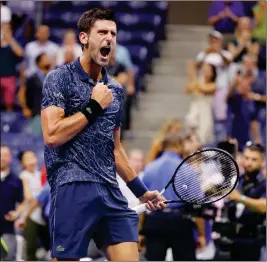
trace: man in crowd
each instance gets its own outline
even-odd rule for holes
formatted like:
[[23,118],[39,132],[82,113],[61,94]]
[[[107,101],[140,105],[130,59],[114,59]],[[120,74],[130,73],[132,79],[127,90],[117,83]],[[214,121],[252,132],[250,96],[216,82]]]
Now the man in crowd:
[[25,88],[21,88],[19,92],[19,98],[21,106],[25,116],[29,117],[33,117],[40,114],[41,107],[42,91],[43,82],[45,77],[51,68],[51,62],[49,59],[48,55],[46,53],[42,53],[37,56],[35,60],[37,67],[37,69],[34,74],[30,76],[27,80]]
[[236,221],[236,234],[234,237],[234,242],[231,246],[231,257],[233,261],[259,261],[261,248],[265,245],[265,234],[262,230],[265,228],[264,221],[266,218],[266,181],[264,176],[261,171],[264,161],[264,148],[259,144],[248,143],[244,150],[244,166],[245,172],[241,177],[239,182],[238,189],[233,191],[228,197],[228,198],[236,203],[237,214]]
[[2,258],[3,254],[2,251],[0,255],[1,260],[9,260],[14,261],[16,257],[16,239],[14,229],[14,222],[19,215],[23,208],[23,202],[24,198],[23,193],[23,187],[22,182],[16,175],[12,173],[10,169],[10,165],[12,160],[10,149],[6,146],[1,145],[1,170],[0,193],[0,234],[1,240],[7,248],[7,256]]
[[[187,207],[183,204],[177,203],[179,204],[169,204],[169,206],[161,211],[149,213],[145,218],[142,226],[141,224],[142,232],[145,236],[146,250],[145,257],[149,260],[165,261],[166,253],[168,248],[172,248],[173,259],[177,261],[192,260],[196,260],[196,242],[194,238],[194,234],[195,224],[192,219],[196,210]],[[179,164],[181,163],[184,152],[184,139],[181,135],[176,133],[167,135],[164,142],[164,152],[160,157],[153,161],[145,167],[143,181],[148,188],[155,188],[160,191],[164,188],[174,173]],[[204,219],[197,217],[195,219],[199,234],[197,241],[200,248],[204,248],[206,245]],[[165,199],[175,199],[177,198],[172,188],[168,188],[164,194]]]
[[[231,113],[233,117],[232,122],[232,127],[231,136],[236,138],[239,146],[239,150],[242,151],[244,147],[246,142],[250,140],[256,141],[260,141],[259,124],[257,120],[257,116],[254,101],[254,93],[251,92],[252,85],[254,77],[252,71],[245,72],[241,71],[237,76],[235,80],[230,87],[227,96],[229,108]],[[251,137],[249,136],[251,132]],[[242,132],[239,131],[242,130]]]

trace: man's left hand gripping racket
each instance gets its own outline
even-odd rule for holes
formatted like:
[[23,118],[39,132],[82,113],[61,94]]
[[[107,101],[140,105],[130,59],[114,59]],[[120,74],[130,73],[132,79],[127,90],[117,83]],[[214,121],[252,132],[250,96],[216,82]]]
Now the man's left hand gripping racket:
[[[165,187],[160,193],[162,195],[171,184],[178,199],[165,201],[165,203],[183,203],[195,205],[201,205],[213,203],[225,197],[235,189],[239,179],[239,169],[237,163],[230,154],[223,150],[214,148],[198,151],[184,159],[176,169],[171,179]],[[146,211],[146,203],[145,203],[133,208],[138,214],[142,213]]]

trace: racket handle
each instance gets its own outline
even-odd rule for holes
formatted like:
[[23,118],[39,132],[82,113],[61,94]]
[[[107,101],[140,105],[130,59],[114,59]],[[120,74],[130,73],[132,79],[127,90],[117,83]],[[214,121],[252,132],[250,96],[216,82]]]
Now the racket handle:
[[132,208],[138,215],[146,211],[147,210],[146,205],[146,203],[142,203],[144,204],[141,204],[133,208]]

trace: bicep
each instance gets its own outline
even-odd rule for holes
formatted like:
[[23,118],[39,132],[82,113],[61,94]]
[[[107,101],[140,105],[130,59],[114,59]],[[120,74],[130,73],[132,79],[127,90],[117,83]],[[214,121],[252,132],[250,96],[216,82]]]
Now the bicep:
[[57,122],[58,122],[64,118],[65,114],[64,109],[56,106],[51,106],[47,107],[41,111],[41,118],[42,128],[44,136],[45,137],[50,134],[53,130],[53,128]]

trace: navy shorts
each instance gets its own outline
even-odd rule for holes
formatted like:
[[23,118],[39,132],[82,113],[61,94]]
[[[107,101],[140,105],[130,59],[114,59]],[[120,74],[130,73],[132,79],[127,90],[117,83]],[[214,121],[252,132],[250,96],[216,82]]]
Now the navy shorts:
[[87,257],[87,252],[90,240],[93,239],[99,249],[108,245],[123,242],[138,242],[138,224],[139,218],[135,211],[128,208],[128,204],[126,199],[122,194],[119,188],[113,188],[101,183],[85,182],[74,182],[60,186],[55,194],[52,194],[52,198],[50,214],[51,254],[53,258],[78,258]]

